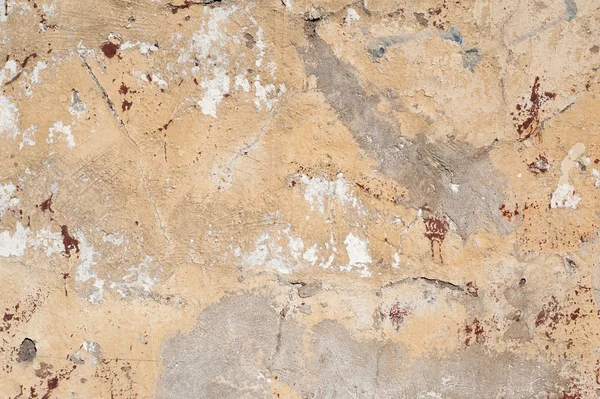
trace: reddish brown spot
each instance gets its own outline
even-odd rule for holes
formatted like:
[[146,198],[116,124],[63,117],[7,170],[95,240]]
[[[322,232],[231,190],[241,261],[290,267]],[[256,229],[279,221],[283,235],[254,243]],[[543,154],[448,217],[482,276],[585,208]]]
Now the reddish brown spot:
[[133,104],[133,102],[129,102],[126,100],[124,100],[122,104],[122,109],[123,111],[127,111],[130,110]]
[[61,232],[63,239],[64,251],[68,257],[69,256],[71,255],[71,251],[74,250],[78,253],[79,253],[78,240],[69,235],[68,228],[66,225],[62,225],[61,228]]
[[434,242],[437,242],[438,244],[440,255],[440,259],[443,263],[441,252],[441,244],[443,243],[446,234],[449,229],[449,224],[445,216],[440,217],[438,216],[432,216],[425,219],[424,220],[426,231],[424,234],[430,241],[431,247],[431,254],[434,259]]
[[114,57],[121,45],[113,43],[109,41],[105,41],[101,46],[101,49],[105,56],[110,59]]
[[469,281],[471,282],[467,282],[466,286],[466,290],[468,294],[474,296],[474,297],[478,297],[478,293],[479,289],[473,281]]
[[48,388],[50,389],[54,389],[58,387],[58,378],[56,377],[52,377],[54,378],[49,379],[47,383]]
[[519,208],[518,203],[515,203],[515,209],[511,211],[507,208],[505,204],[502,204],[499,208],[500,212],[502,213],[503,217],[509,221],[512,221],[513,217],[515,217],[519,215]]
[[464,332],[467,336],[464,342],[465,346],[468,346],[473,343],[473,338],[476,343],[484,343],[486,339],[485,331],[480,321],[475,317],[472,323],[465,325]]
[[47,391],[42,398],[43,399],[48,399],[50,396],[53,390],[57,388],[58,386],[58,377],[53,377],[47,381]]
[[122,83],[119,89],[119,93],[124,95],[128,93],[129,89],[124,83]]
[[389,313],[389,317],[396,330],[399,328],[403,321],[406,316],[408,316],[409,312],[408,310],[401,307],[399,303],[396,303],[392,305],[392,306]]
[[12,319],[14,316],[14,314],[5,313],[4,317],[3,318],[4,321],[8,321],[12,320]]
[[55,213],[54,212],[51,207],[52,206],[52,202],[53,194],[51,194],[51,195],[47,200],[43,201],[40,205],[41,210],[45,213],[46,210],[50,211],[51,213]]

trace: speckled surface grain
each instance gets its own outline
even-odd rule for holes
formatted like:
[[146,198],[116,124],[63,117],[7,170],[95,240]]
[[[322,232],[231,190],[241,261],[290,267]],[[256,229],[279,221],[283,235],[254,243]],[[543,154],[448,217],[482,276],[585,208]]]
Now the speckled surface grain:
[[447,398],[599,399],[600,395],[600,3],[594,0],[489,1],[392,0],[235,0],[149,1],[0,0],[0,399],[261,398],[324,399]]

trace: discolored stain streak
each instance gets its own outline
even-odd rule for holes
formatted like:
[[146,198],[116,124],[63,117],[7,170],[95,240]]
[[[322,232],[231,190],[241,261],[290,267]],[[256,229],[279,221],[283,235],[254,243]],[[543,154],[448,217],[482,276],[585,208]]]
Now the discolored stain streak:
[[[296,322],[284,312],[277,312],[283,306],[265,298],[248,295],[234,295],[223,299],[200,313],[196,327],[188,333],[177,335],[167,340],[162,349],[163,373],[158,383],[160,399],[190,397],[198,397],[210,399],[272,398],[272,387],[268,380],[278,380],[292,388],[301,398],[371,398],[428,397],[428,393],[435,390],[442,397],[462,398],[472,396],[473,387],[478,387],[478,397],[496,397],[498,392],[505,392],[505,397],[546,399],[556,398],[570,383],[559,377],[556,366],[508,353],[497,353],[481,349],[485,342],[485,333],[477,318],[460,332],[471,338],[460,353],[443,357],[411,357],[408,350],[399,343],[373,340],[357,340],[350,331],[335,321],[326,320],[308,328]],[[410,312],[399,305],[390,309],[389,318],[399,326]],[[432,385],[432,381],[443,381],[450,383]]]
[[565,6],[566,7],[565,14],[567,21],[571,21],[572,20],[576,17],[578,12],[578,8],[576,3],[575,0],[564,0]]
[[[514,228],[496,212],[505,198],[504,179],[489,161],[489,153],[493,148],[495,141],[482,148],[476,148],[467,143],[451,140],[443,142],[430,142],[422,133],[413,138],[403,137],[396,122],[376,111],[380,96],[367,93],[351,67],[336,56],[330,47],[317,33],[319,21],[306,20],[304,30],[309,46],[297,49],[305,64],[307,76],[317,76],[318,88],[323,94],[327,102],[337,113],[340,120],[352,133],[357,144],[379,163],[379,167],[385,175],[395,180],[410,191],[410,199],[404,199],[404,204],[418,209],[426,205],[434,212],[447,215],[457,227],[457,231],[464,238],[482,228],[505,235]],[[452,191],[453,184],[460,187],[457,192]]]

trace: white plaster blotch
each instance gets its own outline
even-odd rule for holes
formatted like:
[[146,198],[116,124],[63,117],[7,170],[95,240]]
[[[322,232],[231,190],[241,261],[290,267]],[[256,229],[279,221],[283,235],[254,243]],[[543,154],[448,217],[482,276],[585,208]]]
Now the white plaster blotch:
[[349,271],[353,269],[357,269],[361,277],[370,277],[371,273],[368,266],[372,261],[368,245],[369,244],[368,239],[362,240],[351,233],[350,232],[344,241],[347,251],[349,262],[347,266],[340,267],[341,270]]
[[350,25],[353,21],[357,21],[360,20],[360,17],[354,8],[348,8],[347,10],[347,14],[344,20],[344,22],[346,25]]
[[28,234],[29,236],[29,230],[23,227],[21,223],[17,223],[15,233],[11,235],[10,231],[4,231],[0,232],[0,257],[15,257],[24,256],[27,244]]
[[125,51],[132,48],[139,47],[139,50],[142,55],[147,55],[155,52],[159,50],[159,48],[156,43],[147,43],[138,41],[134,43],[127,41],[122,43],[120,47],[120,51]]
[[211,116],[216,118],[217,105],[223,100],[225,94],[229,93],[230,87],[230,79],[225,69],[220,67],[215,67],[213,71],[214,77],[211,79],[203,80],[200,85],[203,90],[204,88],[204,96],[198,103],[202,110],[203,114]]
[[103,351],[100,345],[93,341],[85,340],[82,345],[83,349],[86,351],[90,358],[90,364],[95,365],[102,361]]
[[8,97],[0,94],[0,134],[9,138],[15,139],[19,133],[19,110],[15,104],[10,101]]
[[36,64],[31,74],[30,81],[33,84],[42,82],[41,81],[40,76],[40,72],[48,67],[48,63],[44,60],[39,60]]
[[392,268],[400,268],[400,256],[396,251],[392,256],[393,259],[392,264]]
[[[255,250],[249,253],[242,254],[244,263],[249,266],[258,267],[262,266],[270,268],[282,274],[290,274],[295,270],[304,266],[313,265],[319,260],[317,243],[307,249],[301,238],[291,234],[291,227],[289,224],[285,229],[279,230],[272,234],[269,232],[262,232],[255,242]],[[234,255],[239,256],[242,252],[235,250]]]
[[4,184],[0,184],[0,217],[11,207],[18,205],[20,201],[19,198],[13,196],[16,190],[16,186],[11,182]]
[[146,256],[138,265],[132,266],[127,269],[127,273],[118,281],[114,281],[110,284],[110,288],[116,290],[121,296],[125,297],[137,292],[143,292],[147,293],[151,292],[151,288],[158,282],[158,278],[150,276],[150,265],[154,259],[150,256]]
[[44,250],[47,257],[50,257],[56,254],[60,254],[64,249],[62,234],[59,232],[53,232],[45,228],[42,228],[37,232],[35,237],[32,237],[29,241],[28,246],[35,250]]
[[0,71],[0,85],[4,85],[4,84],[12,79],[16,76],[20,69],[20,67],[15,60],[8,60]]
[[217,106],[230,91],[230,79],[228,74],[229,64],[228,56],[224,52],[224,44],[228,42],[229,38],[226,31],[222,26],[236,9],[236,6],[222,7],[211,9],[205,9],[209,16],[208,21],[203,24],[202,28],[192,34],[190,48],[182,50],[177,62],[184,63],[195,59],[201,64],[192,68],[192,74],[200,74],[200,86],[203,91],[203,97],[197,102],[203,113],[216,118]]
[[103,241],[106,242],[119,246],[123,244],[124,240],[124,236],[123,233],[113,233],[109,234],[104,234],[103,237]]
[[559,179],[557,188],[553,193],[551,199],[551,208],[567,208],[576,209],[581,198],[575,194],[574,187],[569,182],[569,174],[571,169],[577,165],[577,162],[585,152],[585,145],[582,143],[576,143],[569,151],[567,155],[563,160],[561,164],[561,171],[562,175]]
[[331,209],[336,201],[342,208],[349,207],[357,210],[359,214],[365,214],[366,210],[363,204],[355,195],[353,191],[341,173],[339,173],[334,181],[329,180],[317,177],[312,177],[302,174],[295,177],[305,186],[304,196],[305,200],[310,204],[311,210],[316,210],[321,213],[325,213],[325,209]]
[[32,125],[26,129],[22,134],[22,138],[20,143],[19,144],[19,151],[20,151],[26,146],[32,146],[36,145],[36,141],[34,140],[35,134],[37,131],[37,126],[33,125]]
[[87,104],[80,99],[79,94],[77,91],[73,90],[71,92],[71,105],[68,109],[68,110],[72,115],[76,116],[80,116],[84,114],[87,110]]
[[96,260],[100,255],[97,251],[96,253],[94,246],[90,244],[84,234],[78,231],[75,234],[76,238],[79,242],[79,250],[80,248],[79,258],[80,262],[76,272],[75,281],[83,283],[94,280],[88,300],[91,304],[97,304],[102,300],[104,292],[104,281],[100,279],[95,270]]
[[250,90],[250,84],[248,80],[245,75],[236,75],[235,80],[234,87],[237,91],[240,87],[244,92],[249,92]]
[[600,173],[597,169],[593,169],[592,172],[592,176],[596,179],[594,184],[595,188],[600,188]]
[[69,148],[75,148],[75,142],[74,138],[72,134],[71,127],[70,125],[64,125],[62,121],[56,121],[53,126],[49,128],[49,132],[46,141],[49,144],[53,144],[55,135],[59,138],[63,139],[66,141]]

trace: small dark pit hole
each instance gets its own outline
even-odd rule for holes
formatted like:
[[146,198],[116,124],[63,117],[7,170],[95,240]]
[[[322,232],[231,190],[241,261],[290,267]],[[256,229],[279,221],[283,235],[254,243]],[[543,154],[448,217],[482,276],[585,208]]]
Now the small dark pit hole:
[[519,282],[520,287],[521,286],[524,286],[526,283],[527,282],[525,278],[521,278]]

